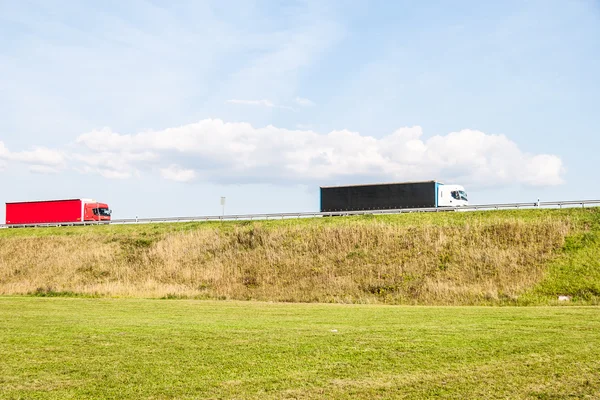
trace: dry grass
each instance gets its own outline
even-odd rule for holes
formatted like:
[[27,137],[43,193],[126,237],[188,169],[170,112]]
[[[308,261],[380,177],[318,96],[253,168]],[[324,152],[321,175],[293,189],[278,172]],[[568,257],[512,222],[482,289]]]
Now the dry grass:
[[548,216],[527,220],[509,217],[467,218],[463,223],[441,224],[399,224],[385,219],[347,220],[342,223],[243,223],[222,227],[215,225],[183,231],[168,231],[149,236],[109,235],[92,232],[80,235],[32,236],[0,237],[0,294],[69,294],[151,297],[186,297],[228,299],[252,299],[273,301],[432,304],[473,304],[510,302],[542,280],[548,261],[555,257],[572,228],[568,218],[555,218]]

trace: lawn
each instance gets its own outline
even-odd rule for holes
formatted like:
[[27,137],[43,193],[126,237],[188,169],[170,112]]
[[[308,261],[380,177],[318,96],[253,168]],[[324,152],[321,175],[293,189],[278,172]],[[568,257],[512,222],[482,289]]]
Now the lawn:
[[517,399],[600,398],[600,307],[425,307],[318,304],[288,304],[178,300],[0,297],[0,398],[13,399],[131,399],[150,398],[154,399],[231,398],[239,399],[406,398],[480,398]]

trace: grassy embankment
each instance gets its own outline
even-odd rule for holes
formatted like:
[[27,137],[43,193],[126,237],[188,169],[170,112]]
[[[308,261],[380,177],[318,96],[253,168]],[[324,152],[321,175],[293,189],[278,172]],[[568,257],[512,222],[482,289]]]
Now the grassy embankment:
[[140,299],[107,299],[0,297],[0,399],[190,399],[195,398],[230,399],[388,399],[392,398],[525,399],[600,398],[600,309],[596,307],[424,307],[317,304],[273,304],[253,302],[171,301]]
[[569,295],[579,304],[598,304],[600,297],[600,209],[569,209],[565,210],[537,210],[461,213],[418,214],[253,222],[157,224],[149,225],[19,229],[0,229],[0,294],[66,295],[258,300],[275,301],[460,305],[477,304],[546,304],[556,302],[557,295]]

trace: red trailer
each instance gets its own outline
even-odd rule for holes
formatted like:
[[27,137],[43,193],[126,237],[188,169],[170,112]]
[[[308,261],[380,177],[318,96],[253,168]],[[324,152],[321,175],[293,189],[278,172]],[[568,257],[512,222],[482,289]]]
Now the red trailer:
[[26,202],[14,202],[6,203],[6,225],[65,224],[98,221],[110,221],[111,217],[111,211],[107,204],[98,202],[90,199],[67,199],[63,200],[32,201]]

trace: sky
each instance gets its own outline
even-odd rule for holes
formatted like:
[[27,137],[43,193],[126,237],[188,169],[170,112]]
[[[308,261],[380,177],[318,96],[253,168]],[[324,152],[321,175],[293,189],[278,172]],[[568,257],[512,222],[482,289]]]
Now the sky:
[[346,0],[116,1],[0,1],[0,202],[69,198],[91,198],[110,204],[114,218],[213,215],[221,214],[220,196],[226,197],[225,214],[319,211],[319,185],[434,180],[465,186],[472,204],[507,202],[600,199],[596,166],[600,143],[600,0],[421,1]]

